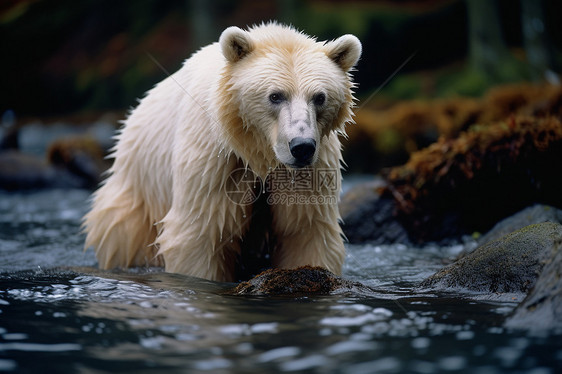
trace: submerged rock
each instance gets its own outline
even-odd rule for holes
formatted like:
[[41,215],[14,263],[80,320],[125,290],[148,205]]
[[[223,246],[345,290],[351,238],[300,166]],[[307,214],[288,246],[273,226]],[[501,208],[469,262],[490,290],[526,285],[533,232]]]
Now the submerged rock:
[[562,224],[546,222],[528,226],[479,247],[469,254],[423,281],[421,287],[444,291],[453,289],[471,291],[482,293],[516,293],[525,294],[534,287],[546,261],[558,250],[562,242]]
[[325,269],[320,267],[303,266],[295,269],[269,269],[256,276],[248,281],[240,283],[231,293],[237,295],[263,295],[282,296],[330,294],[339,291],[344,291],[351,290],[355,287],[365,288],[366,287],[358,283],[345,280]]

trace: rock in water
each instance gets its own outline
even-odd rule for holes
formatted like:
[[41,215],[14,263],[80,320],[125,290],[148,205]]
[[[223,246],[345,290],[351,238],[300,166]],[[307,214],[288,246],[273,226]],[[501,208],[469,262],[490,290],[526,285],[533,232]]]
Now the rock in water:
[[460,289],[485,293],[521,293],[525,294],[534,287],[545,263],[557,249],[562,241],[562,225],[550,222],[545,222],[528,226],[485,244],[459,260],[436,273],[422,282],[421,287],[439,290]]
[[25,189],[37,189],[51,186],[56,179],[55,177],[56,171],[40,159],[34,156],[22,153],[16,150],[8,150],[0,153],[0,190],[4,190],[15,191]]
[[354,287],[364,287],[364,286],[353,282],[347,281],[335,275],[326,269],[319,267],[304,266],[294,269],[269,269],[256,276],[248,281],[240,283],[232,292],[232,294],[239,295],[269,295],[276,296],[313,295],[320,295],[329,294],[338,291],[350,290]]
[[396,207],[393,199],[381,197],[377,190],[387,185],[381,180],[375,180],[359,184],[351,188],[347,193],[343,195],[339,205],[340,211],[342,218],[342,228],[346,237],[350,243],[368,243],[376,245],[394,243],[410,244],[407,231],[396,218],[395,213]]
[[542,330],[562,329],[562,243],[558,241],[558,246],[553,256],[547,261],[535,286],[524,300],[507,320],[505,324],[506,327],[521,329]]

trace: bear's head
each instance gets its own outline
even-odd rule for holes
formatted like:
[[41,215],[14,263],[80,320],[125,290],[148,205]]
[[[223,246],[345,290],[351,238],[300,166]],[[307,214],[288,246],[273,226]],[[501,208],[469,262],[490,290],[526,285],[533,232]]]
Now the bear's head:
[[[292,168],[298,168],[314,165],[325,137],[335,136],[344,131],[344,124],[352,119],[353,93],[354,84],[349,73],[360,58],[361,43],[354,35],[345,35],[331,42],[319,42],[289,27],[271,23],[255,27],[246,31],[236,27],[229,27],[222,33],[219,42],[226,64],[221,80],[221,95],[219,112],[233,150],[253,168],[275,167],[280,163]],[[257,160],[263,160],[263,165],[253,165]]]

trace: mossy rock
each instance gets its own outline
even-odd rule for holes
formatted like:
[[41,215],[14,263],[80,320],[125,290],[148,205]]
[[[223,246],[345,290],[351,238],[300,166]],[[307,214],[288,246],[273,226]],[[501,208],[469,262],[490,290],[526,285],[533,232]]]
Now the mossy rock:
[[454,139],[442,139],[425,149],[414,153],[405,165],[391,169],[385,174],[388,184],[382,195],[392,197],[396,203],[401,223],[406,227],[413,241],[438,241],[448,236],[459,236],[477,231],[482,232],[488,231],[498,221],[532,204],[541,203],[558,207],[562,206],[562,175],[556,167],[562,161],[562,124],[558,118],[512,117],[509,121],[473,127]]
[[541,204],[536,204],[526,208],[515,214],[500,221],[489,231],[480,237],[478,239],[478,244],[483,245],[487,243],[498,239],[505,235],[530,225],[545,222],[549,222],[562,223],[562,210],[552,206]]
[[426,279],[421,283],[421,287],[445,291],[450,290],[465,290],[483,293],[526,293],[534,287],[546,261],[558,250],[562,241],[562,225],[550,222],[536,224],[530,225],[483,245],[471,253]]
[[364,287],[363,285],[345,280],[325,269],[320,267],[304,266],[294,269],[269,269],[256,276],[248,281],[240,283],[231,293],[235,295],[260,295],[283,296],[316,295],[325,295],[340,291],[351,290],[355,287]]

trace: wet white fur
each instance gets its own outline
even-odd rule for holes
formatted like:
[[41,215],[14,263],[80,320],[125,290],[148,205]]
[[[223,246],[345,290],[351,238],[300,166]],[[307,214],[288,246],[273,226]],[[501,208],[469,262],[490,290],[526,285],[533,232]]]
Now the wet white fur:
[[[143,98],[124,123],[113,152],[114,164],[105,183],[95,192],[91,211],[85,216],[86,248],[94,246],[100,267],[107,268],[149,265],[165,265],[166,270],[220,281],[234,281],[234,264],[252,215],[252,205],[235,205],[228,197],[225,188],[230,172],[239,167],[249,168],[264,179],[273,171],[285,168],[294,162],[287,143],[295,136],[313,137],[317,145],[312,167],[336,170],[338,181],[341,156],[338,135],[343,133],[345,123],[351,121],[352,87],[349,71],[359,59],[362,47],[355,36],[346,35],[332,42],[321,43],[289,27],[271,23],[251,28],[248,32],[232,26],[224,31],[219,42],[205,47],[188,59],[180,70],[157,85]],[[278,241],[271,259],[275,267],[289,268],[305,265],[319,265],[339,274],[345,255],[337,204],[271,205],[275,235]],[[319,191],[299,192],[305,195],[315,194],[336,196],[340,193],[323,186]],[[269,94],[280,91],[286,99],[281,105],[271,105]],[[327,101],[320,107],[314,105],[313,96],[324,92]]]

